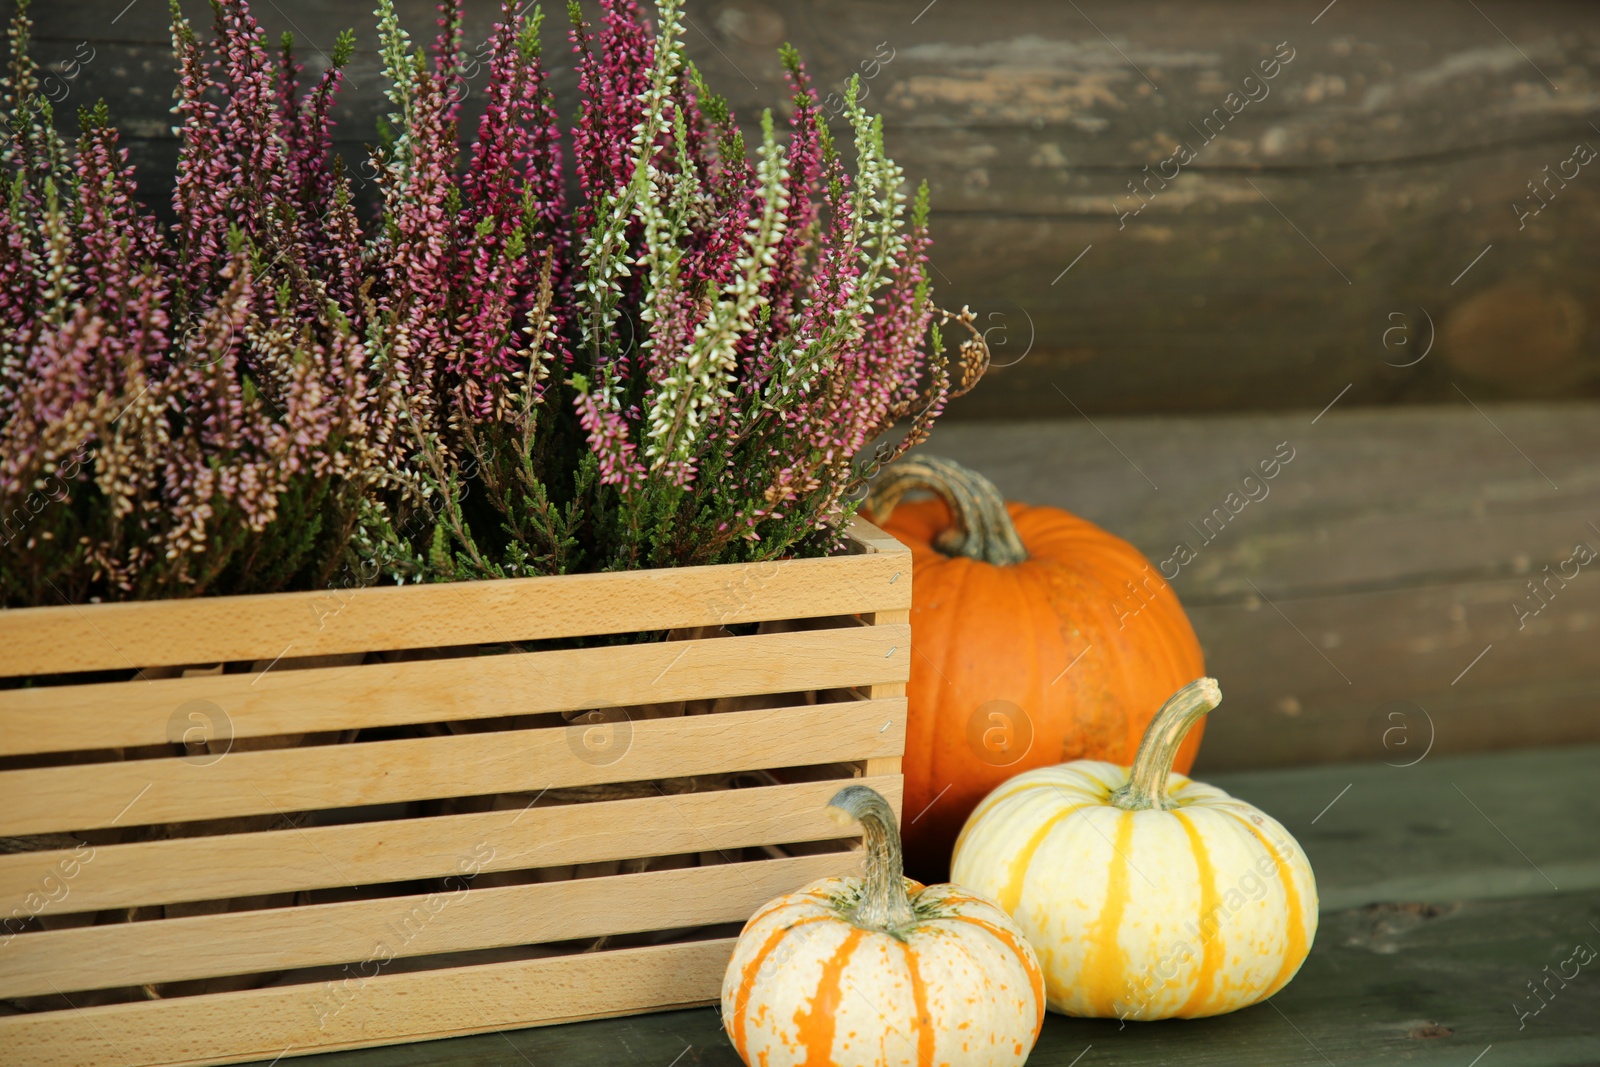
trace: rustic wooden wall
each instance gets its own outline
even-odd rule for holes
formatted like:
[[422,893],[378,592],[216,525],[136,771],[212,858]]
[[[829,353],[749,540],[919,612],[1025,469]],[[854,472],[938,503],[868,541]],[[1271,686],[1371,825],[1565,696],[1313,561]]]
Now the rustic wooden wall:
[[[1575,145],[1600,145],[1600,6],[1555,0],[1335,0],[1156,2],[901,0],[694,0],[689,7],[688,49],[747,122],[784,97],[775,46],[793,40],[830,92],[855,70],[867,78],[868,104],[886,114],[892,154],[934,189],[939,299],[978,310],[1001,365],[953,414],[1003,416],[1115,411],[1320,408],[1349,385],[1345,403],[1594,395],[1600,391],[1600,327],[1593,316],[1600,276],[1591,248],[1600,233],[1600,167],[1575,160]],[[39,60],[55,65],[65,124],[77,105],[106,97],[157,196],[171,179],[170,52],[162,0],[43,0],[35,3]],[[293,29],[314,69],[340,28],[355,27],[360,44],[340,111],[342,150],[359,162],[382,98],[370,0],[261,0],[256,13],[273,35]],[[468,42],[484,39],[497,4],[468,0]],[[402,0],[402,16],[416,37],[428,32],[431,6],[423,0]],[[554,47],[559,91],[570,101],[574,82],[565,49]],[[194,20],[209,19],[203,0],[182,0]],[[1195,154],[1168,163],[1181,143]]]
[[[1170,579],[1192,620],[1225,702],[1209,720],[1197,769],[1204,771],[1370,759],[1402,766],[1432,754],[1600,741],[1600,470],[1600,404],[1501,404],[1482,414],[1466,406],[1377,410],[1345,409],[1342,403],[1322,417],[1310,412],[1263,415],[951,423],[938,427],[925,449],[984,471],[1010,498],[1070,509],[1130,539]],[[1099,606],[1131,628],[1139,626],[1139,600]],[[1242,482],[1264,460],[1292,454],[1271,481]]]

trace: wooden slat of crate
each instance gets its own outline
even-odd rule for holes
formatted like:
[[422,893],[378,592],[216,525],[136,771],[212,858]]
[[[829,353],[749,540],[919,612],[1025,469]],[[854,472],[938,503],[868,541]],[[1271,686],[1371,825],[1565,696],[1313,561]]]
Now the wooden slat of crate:
[[[483,840],[495,847],[495,858],[481,865],[484,871],[526,869],[793,842],[827,840],[849,835],[825,815],[823,807],[843,782],[826,780],[717,792],[700,792],[443,817],[188,838],[97,847],[69,881],[70,908],[81,911],[237,897],[351,884],[370,884],[458,873],[458,861]],[[7,914],[39,886],[41,877],[72,851],[0,855],[0,898]],[[855,779],[881,792],[898,810],[902,791],[898,775]]]
[[0,955],[0,997],[44,995],[60,990],[88,990],[399,958],[743,921],[770,899],[817,879],[854,870],[858,859],[847,852],[470,890],[463,883],[434,893],[86,927],[20,935]]
[[224,1063],[446,1037],[709,1003],[715,999],[735,941],[724,939],[372,977],[350,991],[348,1001],[331,1000],[328,984],[300,985],[0,1018],[0,1047],[6,1050],[8,1067],[104,1067],[108,1064],[188,1065]]
[[910,582],[891,578],[909,570],[909,551],[863,522],[854,527],[865,552],[838,557],[522,579],[85,606],[61,606],[0,611],[0,676],[13,676],[430,647],[483,644],[847,614],[910,606]]
[[581,649],[242,674],[0,691],[0,755],[169,743],[170,720],[189,701],[207,701],[226,715],[233,738],[456,720],[852,686],[906,679],[909,671],[909,626],[878,625]]
[[898,756],[904,745],[905,701],[899,698],[646,720],[628,723],[629,747],[613,762],[599,766],[577,757],[567,727],[556,727],[231,753],[201,767],[179,758],[62,766],[0,772],[0,835],[19,835],[345,807],[462,795],[464,782],[478,795]]

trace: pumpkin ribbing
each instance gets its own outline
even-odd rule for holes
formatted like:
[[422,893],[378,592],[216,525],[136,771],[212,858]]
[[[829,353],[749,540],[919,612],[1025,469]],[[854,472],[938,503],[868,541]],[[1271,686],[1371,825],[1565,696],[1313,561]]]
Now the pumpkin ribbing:
[[1200,721],[1221,699],[1214,680],[1200,679],[1175,694],[1152,721],[1132,769],[1089,759],[1025,772],[984,799],[964,827],[953,860],[954,877],[978,890],[994,894],[1042,954],[1049,1008],[1071,1015],[1133,1019],[1194,1018],[1232,1011],[1272,996],[1292,978],[1306,958],[1317,924],[1315,879],[1302,849],[1277,821],[1222,791],[1168,771],[1185,729]]
[[[965,819],[983,796],[1020,771],[1082,757],[1129,763],[1154,710],[1171,692],[1205,672],[1199,644],[1172,589],[1135,547],[1084,520],[1058,509],[1005,502],[984,477],[947,460],[919,455],[884,468],[865,504],[871,519],[911,548],[913,561],[912,654],[905,756],[906,808],[918,816],[903,829],[906,870],[926,882],[946,878],[951,848]],[[1015,747],[998,753],[985,749],[993,725],[1017,725]],[[1203,721],[1180,746],[1174,768],[1188,769],[1201,741]],[[931,499],[910,499],[914,490],[932,494]]]
[[949,1067],[1020,1067],[1039,1034],[1044,1014],[1044,979],[1036,957],[1019,929],[995,904],[950,884],[925,887],[902,876],[895,813],[883,796],[861,785],[842,788],[829,804],[828,815],[841,822],[860,822],[864,839],[864,878],[828,877],[759,908],[742,933],[725,976],[722,997],[724,1025],[743,1062],[772,1067],[878,1067],[884,1062]]

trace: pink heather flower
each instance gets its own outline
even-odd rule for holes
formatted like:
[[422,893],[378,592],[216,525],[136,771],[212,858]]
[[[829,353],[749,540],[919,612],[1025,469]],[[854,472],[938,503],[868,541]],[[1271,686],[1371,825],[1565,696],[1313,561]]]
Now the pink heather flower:
[[[327,564],[298,547],[320,535],[347,537],[354,511],[292,512],[305,529],[273,531],[286,493],[299,485],[302,501],[335,500],[353,510],[383,453],[382,422],[351,297],[360,283],[359,236],[342,187],[326,162],[326,117],[337,72],[297,105],[292,58],[270,63],[243,0],[225,0],[217,10],[216,40],[208,53],[181,16],[174,19],[174,45],[180,61],[180,151],[172,227],[161,226],[137,205],[132,171],[102,108],[89,112],[74,155],[46,151],[12,165],[37,170],[39,196],[17,199],[0,222],[0,315],[17,327],[0,353],[0,514],[14,515],[41,483],[84,498],[76,506],[42,509],[24,534],[4,538],[0,596],[7,604],[118,597],[268,588]],[[8,100],[25,98],[27,61],[15,55]]]
[[[462,231],[471,235],[468,267],[463,280],[467,290],[461,324],[464,360],[459,369],[478,393],[475,408],[482,415],[490,410],[488,395],[481,388],[506,383],[521,366],[525,332],[536,309],[541,271],[548,262],[553,286],[561,286],[567,244],[561,224],[564,198],[560,171],[559,132],[539,55],[538,24],[516,18],[508,5],[490,40],[488,101],[479,128],[470,168],[463,183],[466,223]],[[545,245],[544,252],[531,246],[537,241]]]
[[632,178],[632,161],[627,152],[636,126],[644,119],[641,98],[648,85],[648,75],[655,61],[654,40],[632,0],[601,0],[603,31],[596,39],[584,23],[575,24],[572,31],[581,94],[580,113],[571,133],[579,183],[586,195],[575,213],[575,226],[581,233],[591,228],[595,221],[590,203],[603,193],[616,193]]
[[576,398],[575,403],[582,427],[588,436],[591,449],[599,459],[601,484],[616,485],[623,493],[637,488],[645,476],[645,469],[637,458],[636,446],[629,438],[629,426],[620,412],[596,393],[585,391]]

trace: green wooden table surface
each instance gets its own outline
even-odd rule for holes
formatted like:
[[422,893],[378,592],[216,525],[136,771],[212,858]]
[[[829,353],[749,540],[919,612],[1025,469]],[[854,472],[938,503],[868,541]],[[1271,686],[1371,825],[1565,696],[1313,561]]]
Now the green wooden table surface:
[[[1600,1064],[1600,960],[1593,961],[1563,986],[1552,980],[1539,1013],[1528,986],[1550,976],[1581,942],[1600,950],[1600,745],[1428,759],[1410,767],[1364,764],[1217,775],[1212,781],[1278,817],[1302,842],[1316,870],[1322,905],[1320,925],[1309,959],[1293,982],[1269,1002],[1214,1019],[1138,1024],[1048,1016],[1031,1067],[1135,1067],[1139,1065],[1356,1065],[1399,1063],[1445,1067],[1574,1067]],[[738,1067],[740,1061],[722,1033],[716,1008],[705,1008],[307,1057],[306,1067],[581,1067],[640,1063],[662,1067]]]

